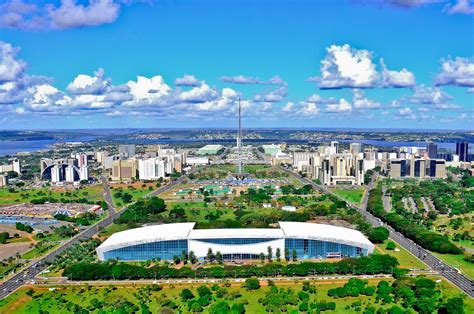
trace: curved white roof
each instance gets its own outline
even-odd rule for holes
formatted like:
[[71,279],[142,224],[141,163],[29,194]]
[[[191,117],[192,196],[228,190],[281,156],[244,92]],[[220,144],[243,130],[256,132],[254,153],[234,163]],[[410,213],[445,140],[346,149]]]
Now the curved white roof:
[[104,258],[103,254],[108,251],[130,246],[161,241],[178,240],[192,240],[224,238],[250,238],[279,239],[290,238],[316,240],[340,243],[367,249],[368,253],[373,253],[374,246],[361,232],[352,229],[323,224],[308,223],[302,222],[279,222],[280,228],[246,228],[224,229],[193,229],[196,223],[192,222],[148,226],[115,233],[100,245],[96,250],[100,260]]
[[197,240],[202,239],[231,238],[283,238],[284,234],[282,230],[278,228],[232,228],[227,229],[195,229],[191,231],[188,238]]
[[374,250],[374,245],[359,231],[353,229],[323,224],[299,222],[278,222],[285,235],[285,238],[307,239],[323,241],[335,242],[367,249],[370,253]]
[[103,253],[104,252],[125,247],[141,244],[150,243],[160,241],[179,240],[188,239],[189,232],[194,228],[195,222],[190,222],[186,223],[177,223],[157,225],[143,227],[137,228],[115,233],[100,245],[95,251],[102,257]]

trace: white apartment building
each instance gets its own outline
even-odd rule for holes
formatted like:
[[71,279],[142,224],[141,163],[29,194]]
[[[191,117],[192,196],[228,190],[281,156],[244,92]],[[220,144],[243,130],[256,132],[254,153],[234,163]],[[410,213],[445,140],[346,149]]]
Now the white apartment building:
[[138,171],[140,180],[157,180],[160,178],[164,178],[166,174],[166,169],[169,164],[160,158],[150,158],[148,159],[142,159],[138,160]]

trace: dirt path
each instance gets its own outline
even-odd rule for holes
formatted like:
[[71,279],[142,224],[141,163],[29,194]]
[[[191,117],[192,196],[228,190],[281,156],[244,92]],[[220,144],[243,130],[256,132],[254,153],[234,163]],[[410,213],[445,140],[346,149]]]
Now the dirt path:
[[6,311],[3,313],[12,313],[14,312],[21,306],[25,303],[30,301],[33,299],[29,296],[25,296],[27,295],[19,297],[15,302],[14,302],[9,305],[4,309]]

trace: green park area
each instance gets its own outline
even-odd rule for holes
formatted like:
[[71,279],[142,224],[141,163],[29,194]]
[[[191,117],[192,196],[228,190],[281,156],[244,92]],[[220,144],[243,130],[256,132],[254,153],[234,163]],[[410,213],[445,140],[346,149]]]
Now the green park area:
[[142,198],[156,189],[162,184],[157,182],[155,183],[145,183],[123,184],[111,185],[110,190],[113,200],[116,206],[120,207],[128,204],[138,200]]
[[0,312],[5,313],[87,313],[253,313],[317,313],[327,311],[331,313],[347,313],[352,312],[375,313],[379,309],[390,310],[390,313],[404,313],[404,309],[414,313],[430,313],[450,307],[451,313],[471,313],[474,309],[472,299],[461,297],[458,291],[445,281],[437,284],[430,279],[420,277],[395,280],[390,279],[315,281],[259,281],[255,279],[249,279],[245,282],[219,281],[213,284],[179,283],[162,285],[154,284],[136,284],[57,286],[44,286],[24,287],[0,302]]
[[330,191],[341,197],[347,201],[353,203],[358,204],[361,202],[365,189],[361,188],[362,189],[331,189]]
[[[473,238],[472,227],[472,212],[474,204],[474,190],[466,186],[464,180],[435,180],[417,181],[413,180],[397,181],[386,179],[377,187],[370,192],[367,210],[424,248],[429,250],[439,258],[469,277],[474,279],[472,242]],[[384,210],[382,199],[383,191],[382,186],[392,199],[393,210],[389,213]],[[414,201],[416,211],[405,207],[403,198],[411,197]]]
[[[374,250],[374,254],[387,254],[394,257],[398,260],[400,268],[408,269],[423,270],[428,269],[427,265],[422,262],[405,249],[389,239],[388,239],[381,243],[376,245],[376,249]],[[387,243],[392,242],[396,246]]]
[[31,188],[14,188],[8,189],[4,188],[0,189],[0,204],[34,203],[42,204],[46,202],[55,203],[67,203],[71,202],[78,203],[87,203],[94,204],[102,200],[103,200],[103,190],[101,185],[91,185],[75,188],[57,188],[53,187]]

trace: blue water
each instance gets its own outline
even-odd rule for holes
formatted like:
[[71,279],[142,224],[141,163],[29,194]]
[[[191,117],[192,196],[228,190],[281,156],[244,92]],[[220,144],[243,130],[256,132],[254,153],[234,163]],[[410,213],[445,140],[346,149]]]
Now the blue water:
[[[61,142],[68,142],[75,141],[88,142],[96,140],[98,138],[90,135],[81,137],[66,139],[31,140],[23,141],[13,141],[9,140],[5,141],[0,141],[0,156],[4,156],[9,155],[13,156],[19,152],[32,152],[50,148],[54,143]],[[399,142],[375,140],[337,140],[340,142],[358,142],[368,145],[384,147],[416,146],[421,147],[426,147],[427,143],[425,142]],[[178,142],[206,142],[206,141],[194,139],[168,139],[146,140],[140,139],[142,140],[127,140],[128,143],[145,144],[150,144],[154,143],[159,144],[170,144]],[[454,152],[456,143],[437,143],[438,149],[446,149]],[[218,142],[234,142],[234,139],[229,139],[227,140],[214,140]],[[469,150],[470,152],[474,151],[474,145],[470,144]],[[269,140],[261,140],[265,142]],[[255,143],[259,141],[251,141]],[[300,142],[307,142],[303,140]]]

